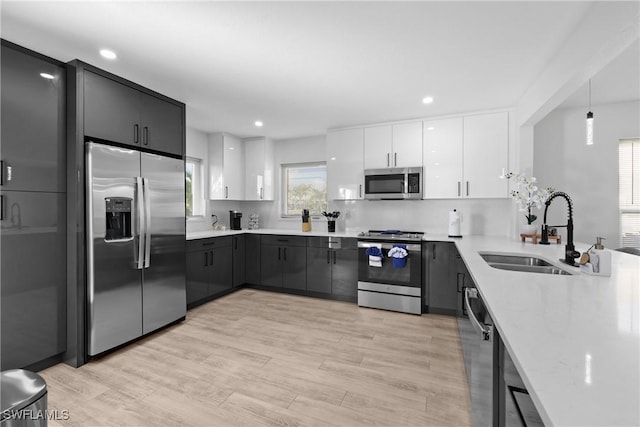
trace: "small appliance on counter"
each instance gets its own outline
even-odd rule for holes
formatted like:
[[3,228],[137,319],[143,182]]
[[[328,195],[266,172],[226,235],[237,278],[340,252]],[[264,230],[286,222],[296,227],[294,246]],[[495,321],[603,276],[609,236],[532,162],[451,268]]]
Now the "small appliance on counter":
[[241,224],[242,213],[238,211],[229,210],[230,216],[230,229],[233,230],[240,230],[242,229]]
[[448,233],[448,237],[455,238],[462,238],[461,232],[461,228],[462,214],[455,209],[449,212],[449,220]]
[[302,215],[302,231],[305,232],[310,232],[311,230],[311,224],[309,211],[308,209],[304,209]]

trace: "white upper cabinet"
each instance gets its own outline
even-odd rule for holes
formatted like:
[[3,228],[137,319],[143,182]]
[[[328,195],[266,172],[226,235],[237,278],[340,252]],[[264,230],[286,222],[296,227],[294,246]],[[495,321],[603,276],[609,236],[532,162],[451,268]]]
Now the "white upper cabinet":
[[418,167],[423,166],[422,162],[423,144],[423,129],[422,122],[412,122],[393,125],[392,130],[393,137],[392,152],[393,152],[392,167]]
[[274,200],[274,145],[272,141],[266,138],[252,138],[244,141],[245,159],[245,200],[259,201],[262,200]]
[[413,122],[400,124],[369,127],[364,129],[364,169],[374,169],[400,167],[417,167],[422,166],[422,122]]
[[327,156],[327,200],[348,200],[363,199],[364,195],[364,191],[363,187],[364,183],[364,131],[361,127],[360,129],[354,129],[334,131],[330,131],[327,136],[326,150]]
[[508,197],[508,181],[498,177],[508,168],[509,123],[508,112],[502,112],[428,121],[424,122],[424,148],[423,152],[424,176],[423,199],[442,198],[499,198]]
[[462,196],[463,170],[463,117],[428,121],[424,122],[423,171],[424,180],[423,191],[423,198],[427,199],[434,198],[456,198]]
[[464,153],[463,160],[465,187],[464,194],[471,198],[499,198],[508,197],[508,180],[499,178],[504,170],[508,170],[509,120],[508,112],[485,114],[464,117]]
[[392,126],[379,126],[364,128],[364,169],[377,169],[391,167],[392,143]]
[[212,200],[243,200],[245,188],[244,183],[244,151],[242,141],[235,137],[227,134],[214,134],[209,136],[209,198]]

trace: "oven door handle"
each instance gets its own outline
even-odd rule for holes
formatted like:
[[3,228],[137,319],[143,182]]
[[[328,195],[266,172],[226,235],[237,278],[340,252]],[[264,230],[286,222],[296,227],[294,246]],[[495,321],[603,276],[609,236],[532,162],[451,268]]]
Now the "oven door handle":
[[[362,241],[358,241],[357,246],[359,248],[363,248],[378,247],[382,249],[386,249],[388,250],[394,248],[394,243],[385,242],[383,243],[378,242]],[[398,243],[395,243],[395,245],[402,245],[406,246],[407,251],[414,251],[416,252],[421,251],[421,244],[410,244],[399,241]]]
[[465,288],[465,306],[470,320],[472,324],[477,331],[481,333],[482,340],[492,342],[493,340],[493,326],[489,325],[485,325],[478,321],[471,307],[469,302],[470,298],[478,299],[478,293],[477,289],[473,288]]

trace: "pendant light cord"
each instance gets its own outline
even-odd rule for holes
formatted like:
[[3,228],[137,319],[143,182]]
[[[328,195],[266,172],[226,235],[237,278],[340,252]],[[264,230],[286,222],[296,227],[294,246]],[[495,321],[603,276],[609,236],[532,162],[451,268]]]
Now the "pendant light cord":
[[589,111],[591,111],[591,79],[589,79]]

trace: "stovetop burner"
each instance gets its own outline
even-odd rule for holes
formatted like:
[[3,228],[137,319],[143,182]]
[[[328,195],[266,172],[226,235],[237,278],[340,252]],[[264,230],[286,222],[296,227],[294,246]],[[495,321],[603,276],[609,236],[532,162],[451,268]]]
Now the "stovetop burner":
[[425,233],[421,232],[410,231],[394,230],[369,230],[369,231],[358,234],[358,238],[377,239],[388,239],[410,241],[421,241]]

